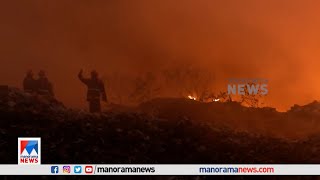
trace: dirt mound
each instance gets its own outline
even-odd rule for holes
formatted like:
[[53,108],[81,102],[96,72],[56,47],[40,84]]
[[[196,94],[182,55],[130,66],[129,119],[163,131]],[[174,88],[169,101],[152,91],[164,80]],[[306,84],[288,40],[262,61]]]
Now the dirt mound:
[[43,96],[35,94],[32,94],[26,93],[16,88],[9,88],[8,91],[8,95],[6,99],[6,102],[2,101],[3,107],[7,106],[8,110],[13,111],[19,112],[20,111],[31,111],[35,113],[39,113],[50,112],[52,113],[65,110],[66,108],[63,104],[54,98],[49,96]]
[[[162,119],[151,119],[147,116],[140,114],[112,114],[90,115],[71,112],[58,116],[47,117],[39,114],[17,114],[13,112],[1,112],[1,126],[0,131],[3,137],[0,141],[0,156],[3,163],[16,163],[16,148],[17,137],[31,137],[33,136],[42,138],[42,162],[45,163],[236,163],[281,163],[285,162],[290,163],[305,162],[304,154],[297,152],[296,145],[279,139],[251,135],[247,133],[237,133],[228,129],[215,128],[203,123],[194,123],[188,119],[184,119],[174,122]],[[292,156],[287,156],[286,152],[292,152]],[[63,117],[63,121],[58,120]]]
[[225,102],[227,103],[218,102],[202,103],[197,101],[186,99],[157,99],[141,104],[139,108],[142,112],[174,121],[185,116],[191,120],[197,122],[206,122],[219,127],[228,127],[238,131],[242,131],[270,136],[285,138],[297,138],[306,137],[315,133],[320,132],[320,123],[319,119],[320,111],[320,104],[316,101],[312,103],[302,106],[295,105],[289,112],[277,112],[275,108],[268,107],[260,108],[251,108],[242,106],[237,102]]
[[[240,117],[247,116],[262,117],[264,113],[269,116],[278,116],[282,113],[275,112],[271,109],[251,109],[243,107],[236,103],[225,104],[221,103],[203,103],[182,99],[159,99],[140,105],[140,112],[108,112],[100,114],[92,114],[82,111],[67,109],[59,101],[30,96],[20,91],[11,90],[8,103],[13,102],[8,108],[0,108],[0,132],[1,136],[0,143],[0,157],[3,163],[16,164],[17,137],[42,137],[42,163],[52,164],[59,163],[84,163],[199,163],[320,163],[320,157],[318,153],[320,145],[319,136],[315,135],[304,140],[292,141],[247,132],[235,131],[227,126],[216,126],[208,120],[196,119],[200,115],[207,113],[218,119],[227,120],[226,116],[242,121]],[[149,112],[155,108],[159,111],[152,114],[143,112]],[[192,116],[196,110],[198,116]]]

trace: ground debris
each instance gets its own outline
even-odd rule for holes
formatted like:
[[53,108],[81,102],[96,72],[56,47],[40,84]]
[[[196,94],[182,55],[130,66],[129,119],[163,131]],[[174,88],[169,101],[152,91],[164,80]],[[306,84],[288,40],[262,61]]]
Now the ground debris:
[[[316,134],[303,140],[289,141],[279,138],[253,133],[246,131],[235,130],[227,126],[218,126],[209,121],[195,121],[192,116],[178,114],[175,118],[169,117],[158,117],[151,117],[141,112],[128,112],[92,114],[79,110],[68,109],[61,103],[52,99],[45,99],[26,94],[17,90],[10,91],[9,100],[16,104],[9,109],[0,109],[0,132],[1,136],[0,149],[0,158],[3,163],[16,164],[16,149],[17,137],[42,137],[42,164],[60,164],[67,163],[71,164],[104,163],[186,163],[282,163],[320,163],[319,151],[320,147],[320,136]],[[230,114],[221,114],[214,112],[220,118],[229,117]],[[245,113],[241,109],[238,113]],[[201,107],[202,104],[195,104]]]

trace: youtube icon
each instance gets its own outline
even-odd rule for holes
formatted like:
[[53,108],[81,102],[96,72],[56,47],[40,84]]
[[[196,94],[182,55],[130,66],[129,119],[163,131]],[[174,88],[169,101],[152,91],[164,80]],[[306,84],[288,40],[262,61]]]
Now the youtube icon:
[[93,166],[85,166],[85,173],[89,173],[87,174],[93,173]]

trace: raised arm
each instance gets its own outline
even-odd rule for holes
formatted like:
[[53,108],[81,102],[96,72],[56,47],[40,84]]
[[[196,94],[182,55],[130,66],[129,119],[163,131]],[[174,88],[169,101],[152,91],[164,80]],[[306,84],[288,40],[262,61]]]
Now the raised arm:
[[88,79],[84,78],[83,75],[83,71],[82,68],[78,74],[78,78],[81,79],[79,80],[85,84],[89,83],[88,82]]

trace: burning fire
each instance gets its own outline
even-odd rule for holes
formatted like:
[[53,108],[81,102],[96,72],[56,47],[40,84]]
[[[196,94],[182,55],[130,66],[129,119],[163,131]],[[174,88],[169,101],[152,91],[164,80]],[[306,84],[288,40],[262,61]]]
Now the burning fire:
[[192,100],[196,100],[196,97],[194,97],[190,95],[187,97]]
[[[219,98],[215,97],[216,98],[212,98],[212,101],[211,100],[211,98],[206,99],[201,102],[205,102],[218,102],[221,100]],[[190,100],[201,101],[201,99],[198,100],[196,96],[190,95],[187,96]]]

